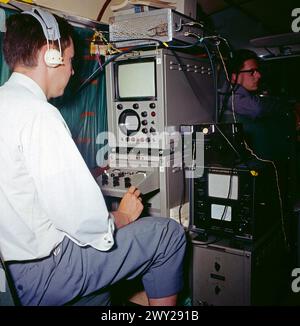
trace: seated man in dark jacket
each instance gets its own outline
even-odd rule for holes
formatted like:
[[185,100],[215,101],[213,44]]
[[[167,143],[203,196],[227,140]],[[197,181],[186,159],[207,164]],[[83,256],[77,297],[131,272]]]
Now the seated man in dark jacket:
[[221,109],[219,119],[222,122],[239,122],[243,124],[246,143],[256,156],[263,160],[270,160],[274,162],[277,168],[285,215],[289,215],[294,201],[295,185],[295,130],[294,117],[287,105],[282,99],[272,97],[267,95],[259,95],[258,91],[262,75],[260,69],[260,61],[255,52],[245,49],[240,49],[235,52],[233,58],[229,64],[229,76],[230,80],[227,85],[222,91],[220,101]]

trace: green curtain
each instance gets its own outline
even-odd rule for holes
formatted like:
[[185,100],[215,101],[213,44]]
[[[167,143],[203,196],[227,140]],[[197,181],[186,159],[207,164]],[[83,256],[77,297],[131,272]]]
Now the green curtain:
[[[4,58],[2,49],[3,43],[3,38],[5,33],[1,32],[0,33],[0,74],[0,86],[4,84],[8,79],[11,74],[11,72]],[[7,9],[4,9],[6,18],[7,17],[11,16],[10,15],[15,13],[15,11]]]
[[11,72],[9,68],[4,59],[2,49],[2,44],[4,33],[1,32],[0,35],[0,49],[1,47],[0,56],[0,85],[2,85],[9,77],[11,73]]
[[94,32],[80,28],[75,28],[75,36],[74,38],[76,58],[73,65],[75,73],[67,88],[63,97],[52,101],[60,110],[70,129],[74,140],[78,147],[89,168],[93,171],[97,168],[96,156],[98,151],[104,145],[96,144],[98,134],[107,130],[106,98],[105,73],[103,70],[98,77],[79,92],[78,91],[79,86],[99,67],[99,63],[94,56],[89,55],[89,44]]

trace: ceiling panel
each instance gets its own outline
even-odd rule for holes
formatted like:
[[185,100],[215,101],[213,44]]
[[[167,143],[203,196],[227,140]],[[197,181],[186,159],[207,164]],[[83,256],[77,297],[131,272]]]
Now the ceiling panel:
[[269,33],[274,34],[286,33],[291,32],[291,24],[293,19],[291,16],[291,10],[300,6],[300,0],[285,0],[281,1],[267,0],[198,0],[201,11],[207,15],[212,15],[215,13],[232,8],[238,9],[249,17],[263,26]]
[[207,15],[209,15],[224,9],[229,6],[228,5],[224,0],[198,0],[198,4],[200,7],[202,12],[206,14]]
[[291,17],[291,13],[292,9],[296,7],[295,1],[286,0],[284,1],[280,1],[266,0],[262,1],[256,0],[257,1],[252,1],[242,6],[245,11],[250,13],[254,17],[262,23],[264,27],[272,33],[284,33],[291,32],[291,25],[293,18]]

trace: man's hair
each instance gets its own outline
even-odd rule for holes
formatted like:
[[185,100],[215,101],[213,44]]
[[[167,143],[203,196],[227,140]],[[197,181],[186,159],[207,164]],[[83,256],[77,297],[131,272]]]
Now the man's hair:
[[230,60],[229,65],[229,70],[231,74],[234,73],[239,73],[243,66],[245,61],[252,59],[257,61],[258,62],[259,62],[259,58],[255,52],[247,49],[240,49],[233,52],[233,58]]
[[[10,68],[13,70],[15,66],[19,64],[31,67],[37,66],[37,56],[38,52],[47,42],[46,38],[43,32],[42,26],[36,18],[30,15],[24,14],[14,14],[9,17],[6,22],[6,28],[7,30],[4,37],[3,46],[3,51],[5,59]],[[72,26],[64,19],[54,15],[56,20],[57,20],[61,37],[60,40],[62,52],[70,45],[73,34]],[[54,41],[55,48],[58,48],[58,42]]]

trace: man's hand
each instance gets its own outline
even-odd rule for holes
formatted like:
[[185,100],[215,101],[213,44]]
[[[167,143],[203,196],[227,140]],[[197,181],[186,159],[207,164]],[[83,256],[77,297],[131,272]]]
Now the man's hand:
[[142,212],[143,208],[142,200],[140,196],[140,192],[136,187],[132,186],[131,186],[125,194],[122,199],[119,205],[119,207],[117,211],[112,212],[115,218],[115,223],[117,227],[118,228],[122,227],[134,221],[139,217]]

